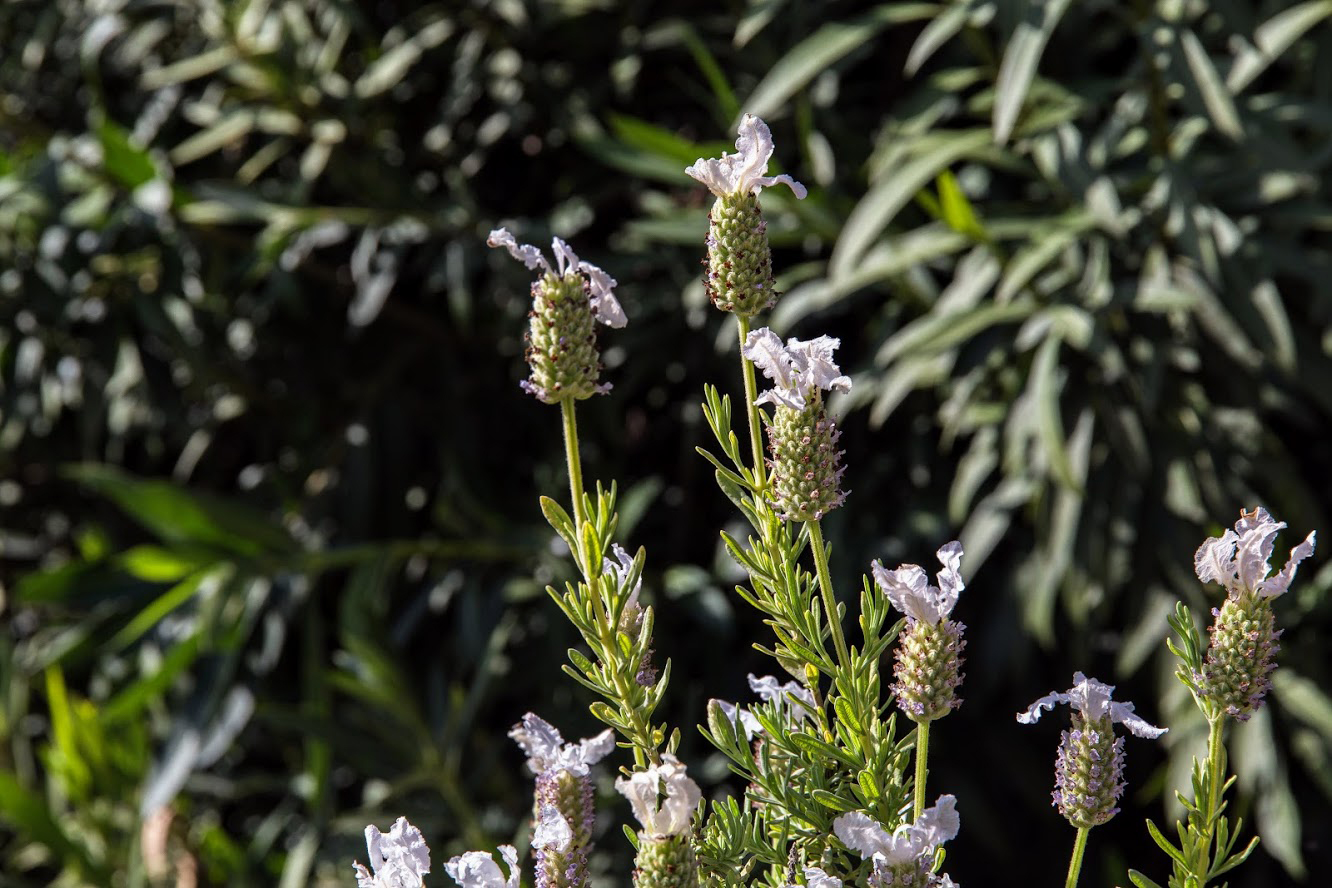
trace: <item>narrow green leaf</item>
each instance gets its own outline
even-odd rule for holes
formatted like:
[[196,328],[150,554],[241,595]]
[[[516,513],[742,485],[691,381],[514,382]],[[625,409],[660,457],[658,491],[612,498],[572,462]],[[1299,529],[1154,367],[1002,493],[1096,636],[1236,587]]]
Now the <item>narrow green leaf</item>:
[[1130,881],[1138,888],[1163,888],[1159,884],[1149,878],[1137,870],[1131,869],[1128,872]]
[[1186,65],[1192,75],[1209,115],[1219,131],[1233,139],[1240,140],[1244,133],[1231,93],[1222,81],[1206,50],[1193,32],[1186,29],[1181,31],[1179,41],[1184,54]]
[[1225,86],[1233,95],[1241,92],[1309,30],[1332,13],[1332,0],[1311,0],[1280,11],[1257,28],[1254,37],[1254,46],[1245,45],[1237,55],[1226,78]]
[[1068,8],[1070,0],[1049,0],[1039,4],[1024,4],[1026,18],[1018,24],[1006,47],[997,78],[995,102],[993,113],[993,136],[995,142],[1001,144],[1007,141],[1013,129],[1047,43],[1059,20]]
[[781,108],[790,97],[835,63],[870,40],[888,24],[932,18],[938,8],[932,3],[898,3],[883,5],[856,19],[828,22],[795,46],[774,64],[741,106],[743,110],[761,117],[768,117]]
[[1160,831],[1149,818],[1146,823],[1149,834],[1161,850],[1181,865],[1187,868],[1188,864],[1181,850],[1175,847]]
[[841,813],[847,813],[857,810],[857,805],[852,801],[844,799],[826,790],[820,789],[813,789],[810,794],[812,798],[822,806]]

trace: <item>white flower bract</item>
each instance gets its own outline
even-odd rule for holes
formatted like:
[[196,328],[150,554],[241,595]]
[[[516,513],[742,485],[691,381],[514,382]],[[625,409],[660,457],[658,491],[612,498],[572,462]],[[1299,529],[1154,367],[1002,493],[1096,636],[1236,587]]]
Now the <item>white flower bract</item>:
[[804,410],[808,397],[817,389],[847,393],[851,388],[851,379],[842,375],[832,359],[833,351],[841,344],[839,339],[827,336],[822,336],[806,341],[790,338],[784,346],[779,337],[768,328],[764,327],[750,332],[742,349],[742,355],[763,372],[766,377],[774,383],[774,388],[755,398],[755,404],[780,404],[795,410]]
[[562,239],[555,237],[552,241],[552,252],[555,258],[555,265],[551,264],[537,247],[530,245],[520,245],[509,231],[501,227],[490,232],[486,243],[492,247],[503,247],[516,259],[523,262],[528,269],[538,269],[562,277],[573,272],[582,273],[586,278],[589,290],[589,301],[599,322],[619,329],[627,324],[627,317],[612,291],[617,284],[614,278],[598,266],[580,259]]
[[555,805],[545,804],[541,808],[531,844],[534,849],[551,848],[557,851],[567,851],[573,840],[573,831],[568,821]]
[[518,857],[516,849],[510,845],[500,845],[498,849],[508,868],[509,874],[506,879],[490,853],[476,851],[470,851],[449,860],[445,867],[447,873],[463,888],[519,888],[521,875],[518,865]]
[[867,858],[873,858],[877,866],[881,863],[891,866],[908,863],[932,853],[934,848],[956,837],[960,828],[960,819],[955,807],[956,801],[954,795],[941,795],[931,808],[926,809],[914,823],[900,825],[890,834],[877,822],[863,812],[853,812],[839,816],[833,823],[833,832],[843,844]]
[[1083,673],[1077,671],[1074,675],[1074,686],[1066,692],[1053,692],[1037,700],[1026,710],[1017,714],[1017,721],[1024,724],[1033,724],[1038,721],[1044,710],[1049,710],[1059,703],[1066,703],[1081,713],[1087,721],[1097,721],[1109,713],[1112,722],[1123,724],[1132,733],[1142,738],[1155,739],[1169,730],[1153,726],[1134,713],[1134,705],[1130,702],[1115,702],[1110,699],[1114,687],[1086,677]]
[[[774,676],[755,677],[751,672],[748,676],[749,685],[762,701],[776,704],[779,715],[786,724],[797,724],[808,718],[815,703],[812,692],[793,680],[780,685]],[[757,717],[749,710],[722,700],[715,700],[718,705],[729,720],[744,732],[746,739],[752,739],[762,732],[762,727]]]
[[756,194],[764,188],[780,184],[788,185],[799,200],[807,196],[807,189],[788,175],[766,176],[768,162],[775,150],[770,130],[764,121],[752,114],[746,113],[740,123],[736,142],[737,154],[725,154],[719,159],[699,159],[685,170],[687,174],[708,187],[713,194],[719,197],[749,193]]
[[1289,559],[1281,571],[1270,577],[1270,561],[1277,533],[1288,525],[1284,522],[1277,522],[1262,506],[1250,511],[1243,511],[1233,530],[1226,530],[1222,536],[1207,539],[1195,553],[1195,573],[1202,582],[1216,582],[1223,585],[1232,599],[1246,593],[1272,599],[1286,592],[1301,561],[1314,553],[1317,532],[1310,532],[1303,542],[1291,550]]
[[940,548],[936,554],[943,567],[937,574],[938,587],[930,586],[924,569],[914,564],[903,564],[893,571],[887,571],[877,559],[872,563],[872,572],[876,583],[897,610],[915,620],[935,626],[949,616],[957,603],[960,592],[965,588],[959,571],[963,550],[960,541],[952,541]]
[[[805,867],[803,872],[808,888],[843,888],[843,881],[834,877],[829,876],[825,871],[818,867]],[[800,888],[796,885],[792,885],[787,888]]]
[[420,888],[423,874],[430,872],[429,850],[420,831],[409,823],[405,817],[399,817],[386,836],[373,823],[365,828],[367,851],[373,874],[358,862],[353,864],[359,888]]
[[509,734],[519,745],[528,756],[527,765],[537,775],[563,770],[576,777],[586,776],[591,765],[599,761],[614,749],[614,733],[610,728],[590,738],[586,738],[577,743],[565,743],[559,730],[533,713],[526,713],[519,724],[514,725]]
[[616,778],[615,787],[629,801],[632,811],[650,838],[662,838],[685,834],[689,829],[692,816],[701,799],[701,789],[686,773],[686,767],[670,754],[662,754],[662,763],[634,773],[628,778]]

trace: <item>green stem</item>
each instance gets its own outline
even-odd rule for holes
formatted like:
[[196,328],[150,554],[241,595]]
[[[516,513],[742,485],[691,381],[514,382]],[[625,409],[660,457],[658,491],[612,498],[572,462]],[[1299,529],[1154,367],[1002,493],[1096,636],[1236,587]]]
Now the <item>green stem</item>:
[[[756,484],[760,490],[766,486],[766,470],[764,461],[759,410],[755,403],[757,395],[756,374],[752,363],[742,355],[742,366],[744,381],[746,406],[748,415],[750,439]],[[750,318],[737,315],[737,326],[739,343],[743,350],[750,330]]]
[[925,805],[926,795],[927,765],[930,729],[930,721],[918,722],[915,755],[914,806],[913,820],[918,820],[922,815]]
[[1076,888],[1079,878],[1082,860],[1086,847],[1090,827],[1083,827],[1078,829],[1066,882],[1066,888]]
[[1225,781],[1225,752],[1222,738],[1225,716],[1219,713],[1210,723],[1208,746],[1208,762],[1209,788],[1207,802],[1207,819],[1209,834],[1212,830],[1212,823],[1215,819],[1220,802],[1221,789]]
[[826,551],[819,520],[806,521],[816,565],[816,571],[820,587],[826,618],[829,624],[835,647],[839,666],[844,670],[849,669],[850,659],[842,630],[839,612],[834,595],[829,571]]
[[567,397],[560,402],[563,420],[564,439],[568,472],[576,529],[580,531],[586,517],[583,506],[583,489],[581,463],[578,440],[577,425],[573,400]]

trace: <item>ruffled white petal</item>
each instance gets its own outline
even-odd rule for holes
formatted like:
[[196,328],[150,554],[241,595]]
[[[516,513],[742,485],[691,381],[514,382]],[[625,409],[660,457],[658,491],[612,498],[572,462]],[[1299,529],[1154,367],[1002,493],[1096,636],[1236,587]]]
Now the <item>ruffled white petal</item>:
[[870,857],[877,853],[882,853],[890,839],[883,827],[863,812],[851,812],[840,816],[834,820],[833,829],[835,836],[848,848],[859,853],[864,857]]
[[943,567],[936,575],[940,592],[939,601],[945,615],[951,614],[958,600],[960,594],[965,588],[960,572],[960,564],[964,553],[960,541],[955,540],[946,544],[937,551],[936,555]]
[[750,332],[742,349],[742,356],[749,360],[770,380],[780,389],[792,389],[795,384],[795,370],[779,337],[768,328],[764,327]]
[[1316,542],[1316,532],[1311,531],[1303,542],[1291,550],[1290,557],[1281,571],[1275,576],[1262,582],[1257,590],[1262,597],[1272,598],[1285,593],[1294,577],[1299,563],[1313,554]]
[[1269,578],[1271,557],[1277,533],[1288,525],[1277,521],[1261,506],[1250,511],[1243,511],[1233,530],[1226,530],[1222,536],[1207,539],[1195,554],[1195,572],[1202,582],[1218,582],[1226,588],[1230,597],[1237,598],[1244,594],[1256,594],[1269,598],[1285,593],[1299,563],[1313,553],[1316,535],[1311,532],[1304,542],[1292,549],[1290,559],[1278,574]]
[[701,798],[701,790],[686,773],[686,767],[669,753],[663,754],[661,763],[633,774],[628,778],[617,778],[615,785],[617,790],[628,799],[634,814],[649,837],[658,838],[683,834],[689,830],[692,816]]
[[586,261],[577,263],[577,268],[587,276],[591,295],[590,300],[598,321],[613,328],[623,328],[627,323],[627,318],[620,304],[614,295],[613,290],[617,283],[615,279],[601,268]]
[[[842,888],[844,883],[839,879],[830,876],[819,867],[805,867],[803,872],[808,888]],[[797,886],[791,886],[791,888],[797,888]]]
[[1127,702],[1113,702],[1110,697],[1115,688],[1076,671],[1074,678],[1074,686],[1064,693],[1054,692],[1037,700],[1025,711],[1017,714],[1017,721],[1026,724],[1032,724],[1038,720],[1043,710],[1052,709],[1056,703],[1068,703],[1089,721],[1099,720],[1108,713],[1112,722],[1124,724],[1135,736],[1153,739],[1166,733],[1167,729],[1155,727],[1134,713],[1134,704]]
[[871,569],[877,585],[897,610],[915,620],[933,625],[938,623],[940,619],[925,571],[919,565],[905,564],[892,571],[886,570],[878,560],[872,562]]
[[420,831],[409,823],[405,817],[399,817],[388,834],[382,834],[374,824],[365,828],[367,851],[373,875],[358,863],[354,863],[359,888],[419,888],[422,875],[430,872],[429,850]]
[[924,810],[912,827],[924,834],[926,847],[933,848],[956,837],[960,830],[960,818],[956,810],[956,797],[950,794],[940,795],[933,807]]
[[486,243],[492,247],[505,247],[512,256],[525,264],[528,269],[540,268],[546,271],[550,271],[550,266],[538,248],[530,245],[519,245],[513,235],[504,228],[500,228],[490,232]]
[[554,726],[532,713],[526,713],[521,722],[511,729],[509,734],[528,755],[527,764],[534,774],[542,774],[554,771],[566,771],[576,777],[586,776],[591,765],[601,760],[614,748],[613,733],[609,728],[594,737],[582,740],[575,744],[565,744],[561,734]]
[[842,815],[835,819],[833,825],[834,833],[844,845],[865,857],[874,859],[876,867],[885,864],[890,866],[909,862],[928,854],[937,846],[956,837],[960,828],[960,820],[955,807],[955,796],[943,795],[912,824],[901,824],[891,835],[879,824],[863,812],[854,812]]
[[542,805],[532,842],[532,848],[552,848],[558,851],[565,851],[573,841],[573,832],[567,820],[555,805]]
[[1024,711],[1017,714],[1017,721],[1024,724],[1033,724],[1039,720],[1044,711],[1052,710],[1057,703],[1070,703],[1070,696],[1062,692],[1053,692],[1040,698],[1033,703]]
[[737,153],[724,155],[717,159],[699,159],[684,170],[687,174],[706,185],[713,194],[719,197],[748,193],[756,194],[763,188],[785,183],[800,200],[806,196],[806,189],[788,175],[766,177],[767,165],[774,151],[774,144],[769,127],[755,115],[745,114],[740,123],[736,143]]
[[840,344],[838,339],[826,336],[806,341],[790,338],[785,344],[768,328],[764,327],[750,332],[742,349],[742,355],[753,363],[774,384],[774,388],[756,398],[755,403],[781,405],[797,410],[804,410],[808,397],[817,389],[844,392],[849,392],[852,380],[840,374],[840,370],[832,360],[832,352]]
[[562,277],[571,271],[578,270],[581,261],[568,244],[558,237],[553,237],[552,242],[552,251],[556,261],[556,273]]

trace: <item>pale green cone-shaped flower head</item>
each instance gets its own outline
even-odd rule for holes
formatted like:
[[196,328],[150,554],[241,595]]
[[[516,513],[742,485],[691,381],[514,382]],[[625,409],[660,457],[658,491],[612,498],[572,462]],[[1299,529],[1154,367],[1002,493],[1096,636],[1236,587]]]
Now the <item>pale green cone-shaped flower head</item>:
[[420,831],[409,823],[405,817],[400,817],[386,836],[375,825],[368,825],[365,829],[367,851],[373,874],[358,862],[353,864],[359,888],[420,888],[423,874],[430,873],[429,850]]
[[635,859],[633,882],[635,888],[699,888],[698,863],[688,835],[680,835],[651,837],[643,830],[639,835],[639,849]]
[[1075,828],[1089,828],[1107,822],[1118,810],[1116,804],[1123,791],[1123,738],[1113,737],[1113,723],[1123,724],[1136,736],[1154,740],[1168,731],[1154,726],[1135,714],[1133,703],[1114,702],[1111,697],[1114,688],[1078,672],[1074,676],[1074,686],[1066,692],[1054,692],[1039,699],[1016,717],[1020,723],[1032,724],[1057,703],[1068,703],[1074,710],[1071,728],[1062,733],[1056,763],[1056,779],[1051,801]]
[[499,866],[490,854],[478,851],[470,851],[451,859],[446,865],[446,871],[462,888],[519,888],[521,876],[516,848],[509,845],[499,845],[499,851],[509,871],[507,879],[502,873]]
[[611,327],[623,327],[627,320],[613,292],[616,281],[600,268],[579,259],[563,240],[554,237],[552,246],[553,264],[534,246],[518,244],[512,234],[502,228],[491,231],[487,243],[493,247],[502,247],[530,269],[540,269],[543,273],[532,285],[533,308],[530,314],[526,356],[532,375],[521,383],[524,390],[546,403],[584,399],[610,390],[610,383],[600,383],[600,354],[597,346],[595,325],[598,321]]
[[749,317],[770,306],[777,295],[771,265],[771,251],[758,195],[763,188],[785,183],[800,200],[806,196],[806,189],[788,175],[766,176],[767,164],[774,151],[772,136],[766,124],[754,115],[746,114],[741,122],[736,143],[737,153],[724,155],[717,159],[699,159],[685,170],[687,174],[706,185],[717,198],[709,214],[705,287],[712,302],[720,309]]
[[1195,572],[1202,582],[1217,582],[1225,587],[1230,598],[1238,598],[1247,594],[1267,598],[1277,597],[1287,590],[1301,561],[1313,554],[1316,541],[1316,532],[1310,532],[1303,542],[1291,550],[1289,560],[1277,575],[1268,577],[1271,570],[1269,562],[1274,549],[1276,534],[1287,526],[1284,522],[1277,522],[1264,508],[1258,507],[1251,511],[1243,511],[1233,530],[1226,530],[1222,536],[1207,539],[1195,553]]
[[615,788],[629,800],[633,813],[642,826],[645,835],[656,838],[683,835],[689,831],[692,816],[701,798],[701,789],[686,773],[686,768],[673,754],[662,754],[661,763],[632,774],[630,778],[617,778]]

